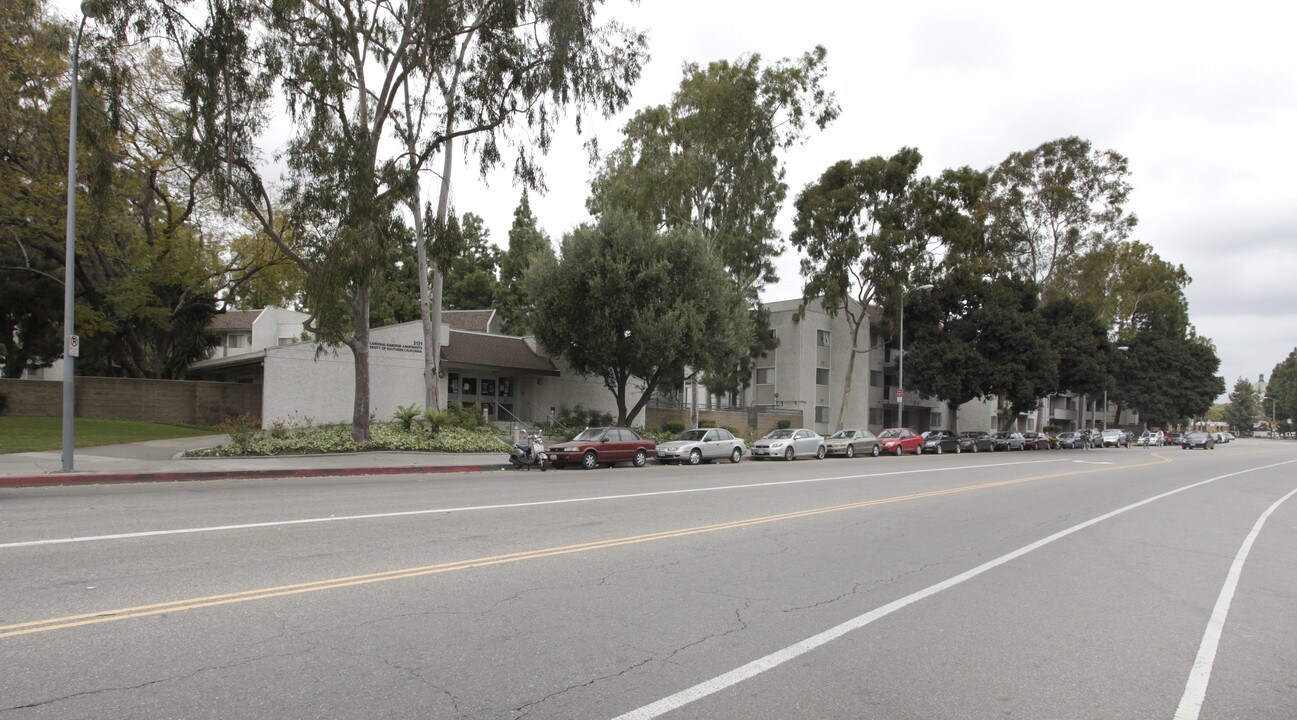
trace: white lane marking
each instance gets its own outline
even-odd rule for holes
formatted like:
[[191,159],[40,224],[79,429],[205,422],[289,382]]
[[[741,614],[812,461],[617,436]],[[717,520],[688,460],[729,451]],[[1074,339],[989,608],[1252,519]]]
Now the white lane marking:
[[1271,505],[1259,518],[1246,538],[1235,557],[1209,620],[1187,681],[1184,693],[1173,720],[1197,720],[1201,711],[1222,632],[1244,565],[1256,538],[1270,515],[1284,502],[1297,493],[1295,488]]
[[1075,460],[1072,462],[1080,464],[1099,465],[1110,465],[1114,463],[1103,461],[1091,461]]
[[946,580],[901,598],[806,639],[674,694],[619,716],[612,720],[650,720],[737,684],[794,659],[850,632],[864,627],[914,603],[962,583],[1063,538],[1134,509],[1182,492],[1226,478],[1297,462],[1292,460],[1276,464],[1239,471],[1201,481],[1142,500],[1073,526],[994,559]]
[[1,549],[164,536],[336,522],[393,518],[435,514],[534,507],[553,505],[628,499],[666,495],[734,490],[855,479],[861,479],[998,467],[1018,466],[1064,462],[1063,460],[1035,460],[1018,462],[991,463],[978,465],[904,470],[876,473],[694,488],[514,503],[415,510],[342,516],[335,516],[199,527],[88,536],[20,541],[0,544]]

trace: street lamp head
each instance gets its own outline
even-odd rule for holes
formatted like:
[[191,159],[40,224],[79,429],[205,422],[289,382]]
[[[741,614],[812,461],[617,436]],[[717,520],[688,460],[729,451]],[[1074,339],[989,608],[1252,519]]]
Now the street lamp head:
[[82,15],[88,18],[100,18],[107,12],[107,4],[101,0],[83,0],[80,7]]

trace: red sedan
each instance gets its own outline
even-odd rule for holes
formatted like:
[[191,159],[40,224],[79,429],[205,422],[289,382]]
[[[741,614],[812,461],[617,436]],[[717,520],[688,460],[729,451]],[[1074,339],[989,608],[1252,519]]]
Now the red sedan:
[[1030,450],[1051,449],[1051,442],[1048,436],[1044,434],[1036,432],[1022,432],[1024,440],[1024,449]]
[[610,467],[620,462],[630,461],[635,467],[643,467],[650,456],[656,453],[656,445],[653,440],[645,439],[629,428],[609,427],[587,428],[570,441],[552,446],[548,450],[553,466],[557,469],[570,464],[579,464],[587,470],[603,465]]
[[881,441],[882,452],[892,453],[898,456],[907,453],[922,454],[924,445],[924,439],[921,434],[911,428],[889,428],[882,431],[878,436]]

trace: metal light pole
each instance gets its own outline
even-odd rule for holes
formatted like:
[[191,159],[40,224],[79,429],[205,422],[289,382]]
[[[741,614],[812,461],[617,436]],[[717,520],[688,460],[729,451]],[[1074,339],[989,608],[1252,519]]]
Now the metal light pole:
[[[908,290],[902,285],[901,290],[900,315],[899,349],[898,353],[899,357],[898,390],[897,395],[898,413],[897,428],[904,427],[903,419],[904,391],[904,300]],[[916,290],[925,290],[932,289],[933,285],[925,284],[911,289]]]
[[65,265],[64,350],[63,356],[64,366],[62,416],[62,431],[61,472],[72,472],[74,468],[74,404],[75,394],[74,373],[75,359],[72,353],[72,338],[74,334],[75,280],[75,239],[79,62],[79,51],[86,21],[99,16],[102,9],[95,0],[85,0],[81,6],[82,17],[74,43],[73,49],[71,79],[67,195]]

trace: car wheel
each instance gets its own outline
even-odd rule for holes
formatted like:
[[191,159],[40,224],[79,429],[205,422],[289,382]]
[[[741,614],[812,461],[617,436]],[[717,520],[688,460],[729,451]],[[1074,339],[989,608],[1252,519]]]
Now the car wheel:
[[924,447],[922,444],[918,444],[915,451],[916,456],[922,455],[924,451]]
[[881,447],[877,444],[873,444],[871,451],[871,455],[874,457],[878,457],[881,453]]
[[647,456],[645,450],[638,450],[634,456],[632,462],[635,467],[644,467],[647,461]]
[[972,448],[972,452],[976,453],[979,452],[979,448],[978,443],[974,442],[971,447]]
[[962,445],[956,445],[956,451],[955,449],[956,454],[961,454],[962,452]]
[[855,454],[854,446],[853,444],[849,444],[846,449],[845,454],[846,458],[853,458]]
[[790,445],[786,450],[784,454],[784,458],[786,461],[790,461],[794,459],[795,455],[794,449]]
[[690,465],[697,465],[701,463],[702,458],[700,450],[695,448],[690,452],[688,461]]
[[945,453],[941,444],[938,444],[936,450],[936,454],[940,455]]
[[599,465],[596,453],[592,449],[583,455],[582,462],[583,468],[587,470],[595,469]]
[[740,462],[742,455],[742,449],[735,447],[730,456],[730,461],[732,464],[736,464]]
[[826,454],[826,448],[823,444],[817,447],[816,455],[816,459],[823,459]]
[[894,454],[899,458],[902,454],[902,449],[901,445],[898,444],[895,449],[895,453]]

